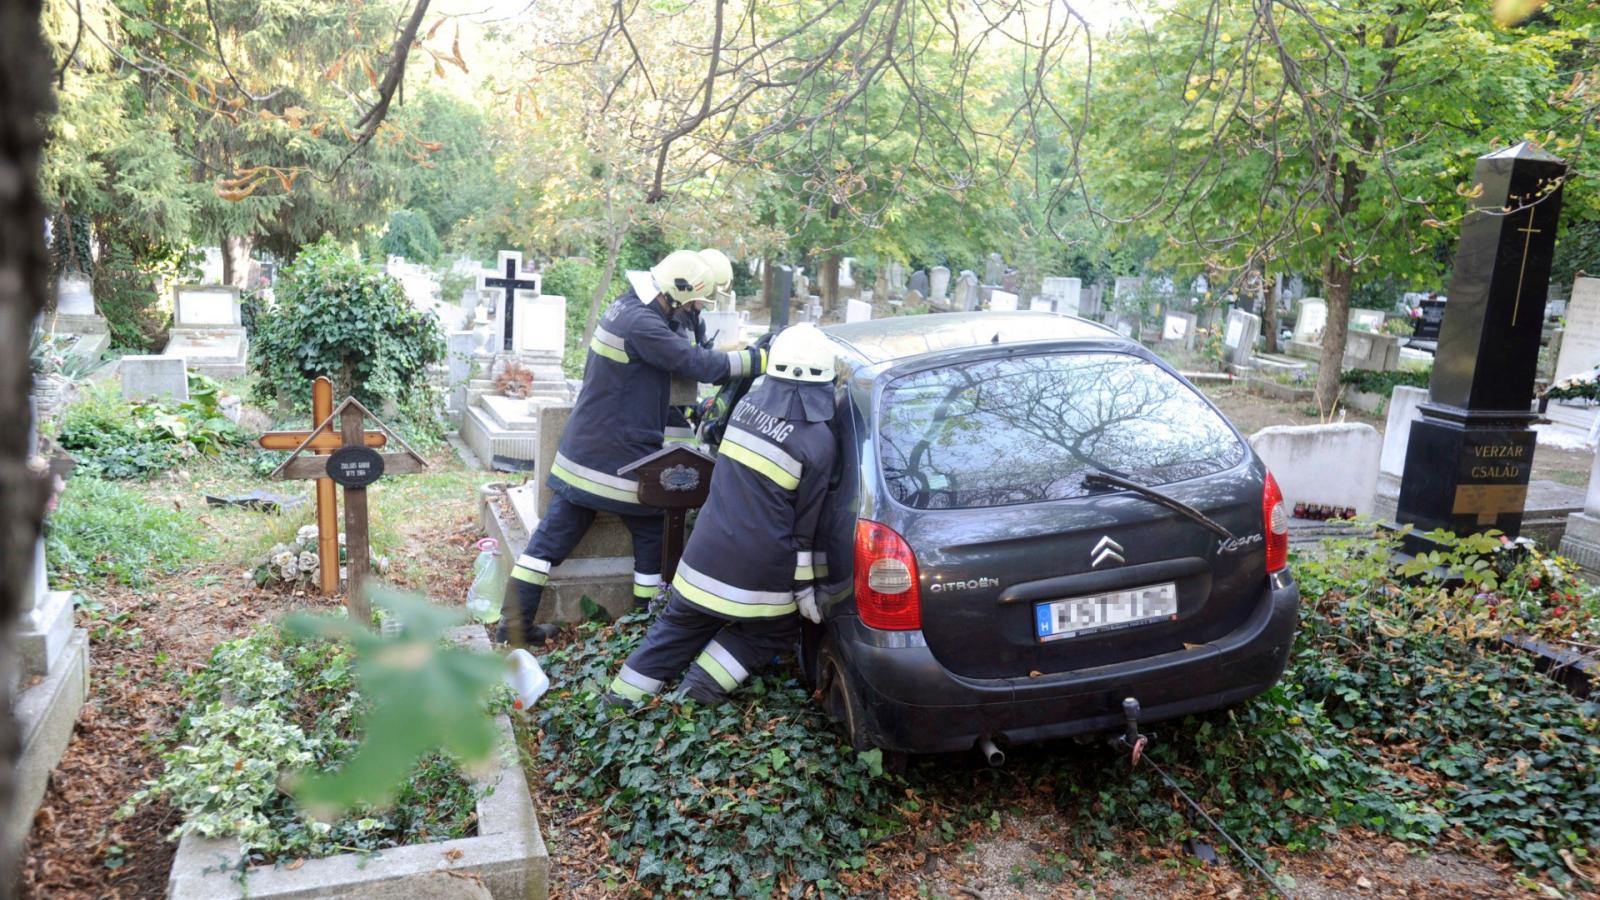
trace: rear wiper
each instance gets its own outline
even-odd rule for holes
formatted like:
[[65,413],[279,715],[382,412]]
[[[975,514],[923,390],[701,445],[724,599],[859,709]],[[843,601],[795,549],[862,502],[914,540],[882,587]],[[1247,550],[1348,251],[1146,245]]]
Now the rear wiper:
[[1150,501],[1184,515],[1227,540],[1234,540],[1234,535],[1225,527],[1195,508],[1152,488],[1129,479],[1103,472],[1092,472],[1083,475],[1083,484],[1090,488],[1120,488],[1137,493]]

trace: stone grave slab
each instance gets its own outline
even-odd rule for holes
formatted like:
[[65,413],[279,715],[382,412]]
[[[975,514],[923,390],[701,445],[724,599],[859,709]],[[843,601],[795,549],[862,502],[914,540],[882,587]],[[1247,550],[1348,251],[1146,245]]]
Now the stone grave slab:
[[1554,372],[1554,380],[1558,381],[1578,375],[1590,375],[1600,364],[1600,277],[1577,277],[1574,282],[1566,313],[1566,323]]
[[1378,467],[1382,441],[1376,429],[1366,423],[1334,423],[1329,425],[1273,426],[1260,430],[1249,437],[1250,444],[1273,474],[1283,493],[1286,507],[1292,511],[1297,503],[1355,509],[1358,515],[1373,514]]
[[1293,332],[1293,341],[1311,344],[1319,344],[1326,324],[1327,310],[1326,302],[1319,298],[1306,298],[1301,300]]
[[1081,279],[1062,277],[1045,277],[1041,283],[1041,295],[1052,303],[1054,311],[1062,314],[1076,316],[1080,314]]
[[[947,293],[950,287],[951,275],[950,270],[944,266],[936,266],[929,270],[928,279],[928,291],[927,296],[930,302],[937,306],[944,307],[947,302]],[[915,287],[915,280],[912,286]]]
[[175,329],[197,329],[242,328],[242,312],[240,302],[240,289],[225,285],[178,285],[173,288]]
[[959,311],[971,311],[977,309],[979,301],[977,276],[969,270],[963,270],[957,278],[951,303],[954,310]]
[[1162,342],[1189,348],[1193,347],[1194,335],[1197,325],[1197,318],[1194,314],[1185,312],[1167,312],[1164,317],[1161,338]]
[[1362,331],[1377,332],[1381,330],[1386,316],[1381,310],[1363,309],[1351,309],[1349,313],[1349,330],[1354,331]]
[[157,355],[130,355],[122,357],[119,369],[123,399],[129,401],[158,400],[181,403],[189,399],[188,379],[184,358],[179,356]]
[[846,301],[845,323],[850,323],[867,321],[872,318],[872,304],[868,302],[853,298]]
[[996,289],[991,292],[989,300],[989,309],[997,311],[1017,311],[1019,298],[1015,293]]
[[1399,368],[1400,350],[1400,339],[1395,336],[1365,331],[1352,330],[1347,335],[1346,346],[1343,364],[1344,369],[1368,369],[1376,371],[1390,371]]
[[1254,314],[1235,309],[1229,311],[1224,329],[1224,345],[1229,363],[1233,366],[1243,368],[1249,366],[1254,349],[1254,343],[1259,334],[1262,319]]
[[1048,299],[1042,296],[1038,296],[1031,299],[1028,307],[1030,311],[1054,312],[1054,303]]
[[[190,834],[181,839],[170,871],[166,895],[169,900],[299,900],[365,897],[408,898],[493,898],[497,900],[541,900],[548,895],[550,861],[518,756],[510,718],[504,713],[495,716],[497,743],[487,771],[478,776],[477,785],[488,789],[477,803],[476,836],[389,848],[376,855],[356,852],[304,861],[296,866],[257,865],[238,872],[242,856],[238,839],[209,839]],[[492,652],[481,627],[467,626],[449,631],[449,638],[482,653]]]
[[1377,483],[1375,509],[1377,515],[1385,519],[1393,519],[1396,512],[1406,451],[1409,440],[1411,423],[1421,417],[1419,406],[1427,401],[1428,389],[1397,385],[1389,399]]
[[243,377],[246,373],[246,364],[249,342],[244,329],[198,330],[173,331],[163,355],[181,357],[188,368],[213,378],[223,379]]

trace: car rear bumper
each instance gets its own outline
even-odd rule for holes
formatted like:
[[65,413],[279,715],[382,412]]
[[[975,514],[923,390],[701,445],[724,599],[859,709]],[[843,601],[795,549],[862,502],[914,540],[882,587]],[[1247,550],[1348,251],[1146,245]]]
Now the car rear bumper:
[[856,617],[839,618],[831,623],[851,682],[862,704],[863,723],[874,744],[889,750],[924,753],[970,750],[980,737],[1016,744],[1115,730],[1123,726],[1122,700],[1132,696],[1142,704],[1142,721],[1155,721],[1228,706],[1271,688],[1285,668],[1298,626],[1299,591],[1288,571],[1271,577],[1254,612],[1238,629],[1220,639],[1185,650],[1111,665],[1029,678],[975,679],[955,675],[941,666],[917,633],[880,632],[862,625]]

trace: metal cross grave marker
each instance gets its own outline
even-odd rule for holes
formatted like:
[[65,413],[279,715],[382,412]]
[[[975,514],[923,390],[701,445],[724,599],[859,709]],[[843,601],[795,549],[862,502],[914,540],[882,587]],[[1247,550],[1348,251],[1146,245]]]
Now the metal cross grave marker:
[[484,289],[498,289],[503,291],[502,308],[503,333],[500,335],[503,352],[514,352],[515,320],[515,299],[517,290],[528,290],[537,292],[541,287],[538,279],[522,279],[517,276],[521,258],[521,253],[502,253],[500,261],[504,269],[504,277],[480,276],[480,291]]
[[[331,385],[325,377],[314,382],[314,416],[319,424],[309,432],[280,432],[263,435],[261,445],[269,449],[283,449],[280,443],[290,437],[301,437],[292,454],[271,473],[273,479],[315,479],[318,484],[318,540],[322,579],[319,586],[324,596],[337,592],[339,566],[334,485],[343,486],[348,579],[346,604],[352,618],[365,626],[371,622],[371,610],[363,589],[371,556],[366,489],[385,474],[411,474],[426,468],[427,462],[352,396],[323,414],[324,404],[331,405]],[[379,452],[391,439],[403,450],[399,453]],[[379,430],[363,431],[363,423],[370,418]],[[332,427],[337,416],[340,430],[335,434]],[[308,450],[317,456],[303,456]]]

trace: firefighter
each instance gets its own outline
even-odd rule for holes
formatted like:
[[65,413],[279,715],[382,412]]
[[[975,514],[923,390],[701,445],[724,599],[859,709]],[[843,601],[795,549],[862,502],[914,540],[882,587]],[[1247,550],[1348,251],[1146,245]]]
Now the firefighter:
[[[712,339],[707,337],[703,320],[700,314],[707,300],[695,300],[682,304],[673,315],[673,328],[680,331],[697,345],[707,349],[713,348]],[[714,249],[703,249],[698,252],[710,270],[710,299],[731,296],[733,274],[731,260],[721,251]],[[698,443],[689,415],[693,407],[670,407],[664,437],[667,443]]]
[[665,607],[609,687],[607,702],[628,707],[645,701],[682,672],[683,693],[699,702],[716,703],[792,643],[797,635],[797,611],[812,621],[821,621],[812,582],[825,562],[814,551],[815,535],[835,459],[835,442],[829,424],[833,410],[834,351],[831,342],[812,325],[798,325],[782,331],[772,343],[767,373],[737,405],[722,442],[707,501],[700,512],[669,591]]
[[662,447],[673,373],[714,384],[763,371],[765,354],[759,348],[717,353],[686,341],[670,327],[671,316],[681,304],[707,296],[713,276],[701,255],[691,251],[674,251],[649,271],[655,293],[643,298],[633,286],[613,301],[597,323],[587,359],[583,385],[552,464],[547,483],[554,493],[547,512],[510,572],[496,640],[516,645],[539,644],[556,634],[559,626],[534,623],[551,568],[561,563],[582,538],[599,510],[618,514],[632,534],[634,558],[633,590],[636,603],[646,604],[660,586],[661,512],[639,504],[636,481],[617,475],[618,469]]

